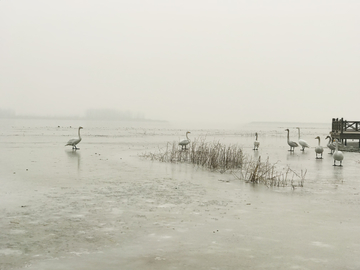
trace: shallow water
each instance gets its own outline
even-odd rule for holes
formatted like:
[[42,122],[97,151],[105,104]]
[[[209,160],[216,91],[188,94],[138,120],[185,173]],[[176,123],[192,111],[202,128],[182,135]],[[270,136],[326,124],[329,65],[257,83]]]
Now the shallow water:
[[[0,120],[0,140],[1,194],[0,269],[251,269],[360,269],[359,218],[360,202],[359,153],[344,152],[343,167],[334,167],[332,157],[328,152],[324,138],[328,135],[330,124],[292,124],[280,123],[251,124],[231,129],[191,129],[190,139],[206,136],[207,141],[219,141],[225,144],[240,144],[249,157],[267,159],[276,163],[279,170],[288,166],[296,171],[307,170],[304,187],[292,187],[269,188],[265,186],[247,184],[231,175],[212,172],[187,164],[169,164],[141,159],[138,155],[145,152],[154,152],[165,147],[166,143],[181,140],[187,130],[166,123],[88,122],[49,120]],[[288,151],[285,129],[290,128],[290,138],[296,142],[297,134],[296,126],[301,126],[302,137],[312,146],[303,153],[296,149],[293,154]],[[76,136],[79,124],[83,126],[80,150],[75,152],[64,146],[68,139]],[[324,149],[324,159],[315,159],[316,136],[321,136]],[[255,131],[259,133],[260,151],[252,151]]]

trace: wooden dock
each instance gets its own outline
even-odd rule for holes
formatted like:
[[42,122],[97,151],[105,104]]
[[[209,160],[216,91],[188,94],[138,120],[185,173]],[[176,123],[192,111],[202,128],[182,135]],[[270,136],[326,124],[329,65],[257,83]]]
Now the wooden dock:
[[331,137],[335,139],[339,139],[340,141],[346,145],[347,145],[347,140],[359,140],[359,149],[360,147],[360,121],[348,121],[343,119],[333,118],[332,121],[332,130],[330,133]]

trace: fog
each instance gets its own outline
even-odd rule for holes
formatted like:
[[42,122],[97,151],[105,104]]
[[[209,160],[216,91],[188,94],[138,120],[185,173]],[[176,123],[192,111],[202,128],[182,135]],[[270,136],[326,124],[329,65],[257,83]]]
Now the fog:
[[255,121],[314,122],[330,122],[332,118],[343,117],[349,120],[359,120],[357,105],[360,95],[360,49],[360,1],[321,1],[317,0],[291,1],[207,1],[203,0],[193,1],[138,0],[128,1],[29,1],[21,0],[15,1],[1,0],[0,5],[0,89],[1,93],[0,110],[24,115],[63,116],[85,116],[89,110],[117,110],[121,112],[129,112],[142,118],[184,122],[241,123]]

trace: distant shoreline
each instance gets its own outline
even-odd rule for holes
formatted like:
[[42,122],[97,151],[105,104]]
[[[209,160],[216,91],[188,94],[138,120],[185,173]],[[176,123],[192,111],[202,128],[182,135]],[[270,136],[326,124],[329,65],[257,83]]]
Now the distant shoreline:
[[9,117],[0,117],[0,120],[10,120],[14,119],[23,120],[74,120],[95,121],[116,121],[137,122],[152,122],[167,123],[170,121],[162,120],[147,119],[137,118],[110,118],[112,117],[106,118],[92,118],[84,117],[68,116],[70,117],[62,116],[57,117],[35,116],[13,116]]
[[[254,122],[250,122],[246,124],[270,124],[268,123],[275,124],[285,124],[289,125],[300,124],[328,124],[328,122],[289,122],[275,121],[252,121]],[[331,121],[329,121],[329,122],[331,125]]]

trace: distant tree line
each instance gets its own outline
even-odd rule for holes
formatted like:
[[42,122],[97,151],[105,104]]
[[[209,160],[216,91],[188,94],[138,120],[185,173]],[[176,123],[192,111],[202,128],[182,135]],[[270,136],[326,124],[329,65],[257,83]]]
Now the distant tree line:
[[16,114],[15,115],[15,111],[7,109],[0,109],[0,118],[15,118]]
[[154,120],[145,119],[144,113],[139,112],[135,113],[128,111],[121,111],[109,109],[90,109],[86,111],[84,117],[74,116],[57,116],[23,115],[16,114],[14,110],[8,109],[0,109],[0,119],[9,118],[32,119],[34,118],[39,119],[79,119],[84,118],[82,119],[97,120],[137,120],[152,121]]
[[145,119],[144,113],[137,113],[135,114],[129,111],[122,111],[107,109],[90,109],[86,111],[85,118],[89,119],[98,120],[102,119],[113,120],[141,120]]

